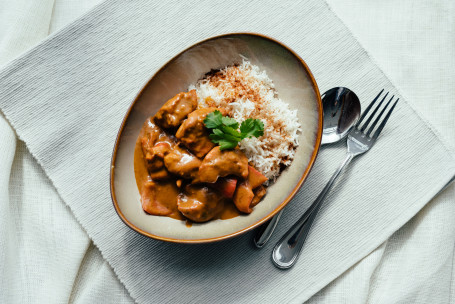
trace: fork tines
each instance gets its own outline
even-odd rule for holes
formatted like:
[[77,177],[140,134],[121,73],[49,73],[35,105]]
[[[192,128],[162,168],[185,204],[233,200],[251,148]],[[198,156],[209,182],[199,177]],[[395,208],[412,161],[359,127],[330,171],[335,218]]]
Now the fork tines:
[[[366,129],[386,98],[389,92],[387,92],[379,103],[365,122],[360,129],[359,126],[366,117],[368,113],[384,91],[383,88],[379,93],[374,99],[368,106],[364,112],[355,126],[358,129],[362,132],[366,130]],[[378,137],[390,116],[396,105],[399,100],[399,97],[393,104],[380,125],[379,125],[377,129],[371,138],[375,139]],[[382,116],[394,98],[394,94],[389,100],[385,106],[376,118],[373,123],[368,130],[366,134],[367,136],[371,136],[370,135],[377,124],[380,120]]]

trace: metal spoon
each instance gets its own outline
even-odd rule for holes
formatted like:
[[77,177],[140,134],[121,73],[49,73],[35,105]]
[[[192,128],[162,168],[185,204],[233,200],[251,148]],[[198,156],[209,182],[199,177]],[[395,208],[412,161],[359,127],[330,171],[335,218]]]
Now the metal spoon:
[[[359,100],[355,93],[344,87],[335,87],[325,92],[322,96],[323,109],[324,113],[323,130],[321,144],[325,144],[337,142],[344,138],[357,121],[360,115],[361,109]],[[282,209],[278,214],[273,217],[270,221],[260,226],[257,231],[253,240],[256,247],[261,248],[267,243],[276,227],[283,211]]]

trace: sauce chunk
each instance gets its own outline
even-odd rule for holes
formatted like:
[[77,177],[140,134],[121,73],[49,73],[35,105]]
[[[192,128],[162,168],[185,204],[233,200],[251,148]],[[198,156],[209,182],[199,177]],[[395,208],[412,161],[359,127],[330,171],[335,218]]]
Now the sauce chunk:
[[248,160],[244,153],[237,148],[233,150],[220,150],[220,146],[215,146],[204,158],[200,167],[197,182],[215,183],[219,177],[224,177],[228,175],[235,175],[244,178],[248,178]]
[[195,111],[188,115],[188,117],[182,124],[179,128],[176,133],[176,137],[192,152],[199,158],[203,157],[216,145],[210,140],[209,133],[205,126],[204,122],[203,122],[208,113],[214,112],[216,110],[225,111],[217,108],[202,108]]
[[182,92],[167,101],[160,109],[155,116],[155,122],[160,126],[164,128],[174,128],[179,126],[187,116],[190,113],[196,109],[197,105],[197,96],[195,90],[192,90],[186,93]]
[[266,192],[265,188],[262,184],[268,179],[258,171],[252,166],[248,166],[248,174],[247,178],[240,183],[237,187],[235,192],[233,200],[236,207],[241,211],[245,213],[251,213],[253,207],[259,203],[261,199],[265,196]]
[[141,144],[145,164],[150,177],[155,180],[164,180],[171,178],[170,174],[164,165],[164,157],[175,145],[175,141],[157,126],[149,119],[145,123],[142,131]]
[[199,167],[201,164],[201,160],[196,157],[185,149],[177,145],[164,157],[164,163],[168,171],[183,178],[190,179],[195,178],[198,173]]
[[191,185],[187,185],[185,189],[185,193],[179,196],[177,204],[178,206],[178,210],[186,217],[195,222],[204,222],[213,218],[219,214],[223,208],[223,198],[215,191],[207,186]]

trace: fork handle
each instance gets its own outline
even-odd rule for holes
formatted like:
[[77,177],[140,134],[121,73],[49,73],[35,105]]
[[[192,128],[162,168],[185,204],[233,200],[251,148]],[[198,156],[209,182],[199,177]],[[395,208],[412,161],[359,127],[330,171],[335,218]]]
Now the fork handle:
[[272,258],[275,265],[279,268],[286,269],[292,267],[297,260],[316,216],[326,196],[343,170],[351,161],[356,155],[349,153],[341,165],[333,175],[322,191],[313,203],[302,216],[283,236],[277,243],[272,252]]

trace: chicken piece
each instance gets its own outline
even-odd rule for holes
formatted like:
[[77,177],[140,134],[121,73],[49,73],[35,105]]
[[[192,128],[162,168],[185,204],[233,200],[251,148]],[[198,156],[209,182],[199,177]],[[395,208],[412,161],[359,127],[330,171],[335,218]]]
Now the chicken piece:
[[142,186],[141,197],[141,202],[143,210],[148,213],[154,215],[162,216],[166,216],[175,215],[172,217],[178,217],[177,202],[177,197],[179,193],[179,190],[176,185],[172,182],[160,182],[148,181]]
[[166,153],[170,151],[175,144],[175,140],[169,136],[149,119],[144,124],[140,139],[143,155],[148,173],[153,180],[164,180],[172,177],[165,167],[163,159]]
[[158,142],[151,148],[147,149],[145,156],[144,154],[144,159],[146,163],[147,170],[150,176],[154,180],[164,180],[170,178],[171,176],[165,166],[164,162],[164,158],[166,154],[168,154],[171,149],[171,145],[167,142]]
[[149,176],[150,176],[152,180],[161,181],[167,180],[171,178],[171,174],[163,167],[163,168],[158,170],[149,172]]
[[144,157],[150,151],[160,138],[160,136],[162,136],[163,131],[157,126],[149,119],[147,119],[147,120],[144,124],[142,133],[141,134],[141,145]]
[[250,213],[252,212],[252,208],[251,204],[253,200],[254,196],[254,194],[249,183],[245,181],[237,185],[233,200],[235,205],[239,211],[246,213]]
[[223,177],[229,175],[235,175],[244,178],[248,178],[248,160],[244,153],[239,149],[237,148],[233,150],[220,150],[220,146],[217,146],[211,150],[202,161],[197,178],[194,182],[200,182],[215,183],[219,177]]
[[226,111],[216,108],[201,108],[189,114],[187,119],[183,122],[179,128],[176,133],[176,137],[192,152],[199,158],[203,158],[215,145],[211,140],[209,136],[209,133],[203,122],[207,114],[218,110],[223,113]]
[[253,207],[257,205],[262,199],[265,195],[267,191],[265,187],[261,185],[262,186],[260,186],[253,190],[254,196],[251,202],[250,207]]
[[252,189],[254,189],[258,187],[267,181],[267,177],[266,177],[252,166],[248,166],[248,182],[250,185]]
[[180,146],[176,145],[164,158],[164,164],[168,171],[181,177],[188,179],[194,179],[198,173],[199,167],[201,164],[201,160],[196,157],[188,151]]
[[195,90],[192,90],[188,92],[182,92],[167,101],[160,109],[156,114],[154,118],[156,124],[164,128],[173,128],[178,127],[187,116],[190,113],[196,109],[197,105],[197,96]]
[[195,222],[205,222],[213,218],[222,210],[224,203],[223,197],[215,191],[205,186],[193,185],[187,185],[185,188],[185,193],[179,196],[177,202],[178,210],[187,218]]
[[238,185],[234,194],[233,200],[235,205],[239,211],[246,213],[251,213],[253,207],[259,203],[266,193],[266,188],[262,184],[268,179],[258,171],[252,166],[248,166],[248,177]]
[[165,142],[172,148],[175,144],[175,140],[165,133],[162,129],[152,122],[150,118],[145,122],[141,132],[140,138],[143,155],[145,156],[149,153],[151,153],[151,150],[160,142]]

